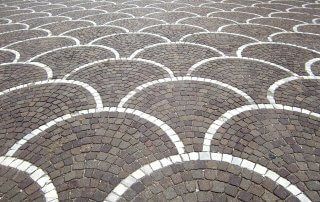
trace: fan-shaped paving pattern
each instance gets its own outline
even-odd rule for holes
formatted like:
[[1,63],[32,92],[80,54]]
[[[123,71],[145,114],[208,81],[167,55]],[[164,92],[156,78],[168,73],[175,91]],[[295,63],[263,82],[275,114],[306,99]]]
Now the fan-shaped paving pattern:
[[252,6],[254,4],[262,2],[259,0],[260,1],[250,0],[224,0],[223,2],[227,3],[231,3],[238,4],[246,6]]
[[188,4],[182,3],[167,2],[165,3],[157,3],[146,6],[148,7],[152,7],[161,8],[167,11],[172,11],[178,8],[183,7],[189,6]]
[[63,34],[63,35],[67,36],[71,36],[76,38],[80,40],[81,44],[86,44],[96,39],[97,38],[107,35],[122,33],[126,31],[122,28],[110,26],[93,26],[91,27],[80,28],[75,30],[69,31]]
[[47,79],[47,74],[45,70],[40,67],[30,64],[16,64],[12,63],[14,64],[1,65],[0,68],[0,92],[13,87],[27,83],[44,80]]
[[157,4],[158,3],[162,3],[166,1],[158,0],[129,0],[131,1],[127,1],[124,3],[122,4],[128,5],[126,4],[130,5],[134,5],[140,7],[140,8],[145,7],[149,5]]
[[0,102],[2,109],[0,125],[1,131],[1,137],[3,144],[0,151],[0,154],[4,154],[12,145],[23,137],[23,135],[28,133],[46,123],[54,119],[63,115],[84,109],[89,109],[95,107],[95,103],[92,96],[89,91],[79,86],[67,84],[43,84],[21,89],[2,95]]
[[[107,0],[0,0],[0,92],[0,197],[0,201],[117,201],[148,201],[263,201],[320,201],[319,138],[320,116],[319,101],[320,51],[319,47],[320,0],[312,0]],[[201,150],[226,154],[204,152],[194,153],[183,153]],[[18,169],[22,166],[31,166],[29,171]],[[6,157],[1,155],[17,156],[21,159]],[[30,169],[37,169],[42,171],[31,173]]]
[[103,45],[108,47],[112,47],[118,51],[120,55],[120,57],[128,57],[135,51],[139,49],[141,49],[149,45],[160,43],[168,42],[169,41],[165,39],[155,35],[144,33],[125,33],[123,34],[117,34],[109,36],[104,37],[96,41],[95,40],[93,44]]
[[251,7],[243,7],[241,8],[236,8],[232,11],[237,11],[250,13],[259,15],[267,17],[270,14],[274,12],[280,11],[278,10],[267,8]]
[[319,144],[320,120],[297,112],[286,111],[271,109],[261,109],[259,110],[249,111],[236,116],[227,121],[216,133],[212,142],[212,150],[218,152],[230,154],[256,162],[272,170],[288,180],[302,190],[313,201],[319,200],[319,186],[318,182],[320,178],[319,171]]
[[7,18],[13,21],[11,22],[17,22],[33,18],[44,17],[46,17],[50,14],[44,13],[28,13],[24,14],[21,14],[10,16]]
[[136,17],[141,17],[151,13],[161,12],[165,11],[165,10],[158,8],[150,8],[144,7],[140,7],[138,8],[128,8],[120,10],[119,12],[127,13],[132,15]]
[[188,4],[194,6],[200,6],[205,3],[210,3],[210,1],[208,0],[174,0],[174,2],[179,3],[183,3]]
[[143,200],[158,201],[164,200],[171,201],[252,201],[267,201],[288,200],[298,200],[282,187],[273,182],[269,179],[261,176],[235,165],[231,165],[227,163],[215,161],[190,161],[185,163],[174,164],[156,171],[151,174],[146,176],[136,183],[131,186],[128,191],[123,194],[123,199],[129,201],[145,201]]
[[253,13],[249,13],[236,11],[222,11],[220,12],[214,12],[209,14],[208,16],[211,17],[218,17],[227,19],[235,21],[240,23],[244,23],[249,19],[258,17],[261,16]]
[[201,27],[207,30],[214,32],[218,30],[219,28],[220,27],[226,25],[235,23],[236,22],[227,19],[211,17],[193,17],[191,18],[183,19],[178,23],[183,24],[187,24]]
[[41,5],[32,7],[32,10],[35,10],[37,12],[45,11],[48,10],[60,8],[64,8],[65,6],[61,4],[53,4],[49,5]]
[[255,42],[255,40],[244,36],[235,35],[227,33],[221,33],[217,32],[215,33],[198,33],[190,35],[184,38],[183,41],[210,46],[216,48],[224,53],[224,54],[229,55],[236,55],[236,52],[239,47],[246,44],[250,43]]
[[318,15],[316,16],[320,17],[320,9],[304,8],[293,8],[289,10],[291,11],[289,12],[294,12],[305,13],[311,15]]
[[19,8],[22,9],[33,9],[31,8],[30,7],[42,5],[46,5],[49,3],[43,2],[44,3],[38,2],[34,2],[30,1],[29,3],[27,2],[22,3],[24,4],[19,4]]
[[83,10],[83,8],[77,7],[67,7],[63,8],[59,8],[47,10],[45,10],[45,12],[49,12],[54,16],[56,16],[63,13],[73,11],[79,10]]
[[142,32],[146,32],[151,33],[158,34],[167,38],[172,41],[179,41],[182,37],[186,35],[195,33],[200,32],[205,32],[206,30],[200,27],[191,26],[186,24],[180,24],[174,25],[176,24],[171,24],[169,25],[158,25],[146,28],[141,30]]
[[301,79],[303,80],[294,80],[284,84],[278,87],[275,92],[275,99],[276,103],[303,108],[304,108],[317,113],[320,113],[320,105],[319,107],[320,99],[320,80],[307,80]]
[[201,151],[204,134],[213,120],[217,119],[221,115],[228,110],[244,105],[248,103],[245,98],[228,89],[215,84],[205,82],[193,81],[176,81],[174,82],[162,83],[153,85],[143,90],[132,97],[125,105],[126,106],[137,109],[154,116],[167,123],[179,136],[185,146],[186,152],[197,151]]
[[186,74],[188,69],[194,64],[204,59],[208,58],[221,56],[221,54],[215,50],[208,47],[203,47],[198,45],[192,44],[187,44],[183,42],[179,43],[175,43],[163,44],[148,47],[143,50],[134,57],[139,58],[148,59],[157,62],[171,69],[176,76],[182,76]]
[[318,76],[320,76],[320,58],[319,61],[316,62],[312,64],[311,69],[313,73],[314,74]]
[[0,25],[0,33],[2,33],[12,31],[26,29],[27,27],[26,25],[22,24],[3,24],[5,25]]
[[147,27],[154,25],[161,24],[166,24],[165,22],[160,20],[149,18],[131,18],[127,19],[120,19],[107,23],[107,25],[114,25],[126,28],[127,29],[130,31],[135,32]]
[[226,11],[230,11],[235,8],[242,7],[243,7],[242,5],[230,3],[222,3],[216,2],[218,3],[211,3],[203,4],[206,6],[215,8],[220,9]]
[[124,4],[109,4],[111,5],[107,5],[96,7],[98,9],[104,10],[108,12],[116,12],[122,9],[128,8],[132,8],[137,7],[136,5]]
[[317,34],[320,34],[320,25],[314,24],[307,24],[305,25],[299,25],[301,26],[297,27],[297,31],[301,32],[305,32]]
[[48,66],[52,69],[54,78],[60,78],[69,73],[73,70],[82,65],[93,62],[97,60],[107,59],[109,58],[113,58],[116,56],[109,50],[101,47],[89,46],[79,46],[75,47],[71,47],[60,49],[41,55],[33,60],[33,62],[39,62],[44,64]]
[[84,21],[78,20],[80,21],[64,21],[51,23],[46,25],[40,26],[40,28],[50,30],[52,34],[57,35],[61,34],[68,31],[78,28],[92,26],[93,24],[93,23],[88,21]]
[[28,39],[34,38],[47,36],[48,34],[48,33],[42,30],[17,30],[19,31],[14,31],[1,34],[0,35],[0,47],[6,46],[12,43]]
[[16,55],[10,51],[4,50],[0,50],[0,60],[1,64],[3,63],[7,63],[12,62],[16,60]]
[[295,20],[297,20],[305,22],[311,23],[313,19],[317,18],[318,17],[309,14],[303,13],[286,12],[275,12],[277,13],[273,13],[269,16],[273,17],[277,17],[288,18]]
[[1,200],[4,201],[45,201],[45,198],[43,197],[43,193],[40,189],[41,187],[36,183],[25,173],[12,168],[6,166],[0,165],[0,182],[1,180],[0,187],[0,192]]
[[63,37],[43,37],[45,38],[41,38],[31,39],[13,44],[8,46],[8,48],[18,51],[20,54],[20,61],[25,61],[41,53],[57,48],[62,48],[60,47],[75,45],[76,43],[75,41],[69,38]]
[[189,13],[182,11],[171,11],[167,12],[162,12],[152,13],[145,16],[148,17],[157,19],[162,20],[168,23],[172,23],[172,24],[181,19],[189,17],[193,17],[197,15],[190,13]]
[[103,102],[105,106],[117,106],[122,98],[127,95],[130,91],[143,84],[147,82],[167,77],[169,77],[168,73],[160,67],[144,61],[128,60],[120,59],[122,60],[109,60],[88,66],[72,74],[68,79],[72,79],[84,82],[89,84],[97,90],[100,94],[102,98]]
[[242,24],[238,23],[240,24],[229,25],[222,28],[221,31],[225,32],[242,34],[243,35],[255,38],[262,41],[268,41],[268,36],[274,33],[284,31],[278,28],[263,25],[253,24]]
[[257,44],[245,47],[241,54],[241,55],[245,57],[250,57],[265,60],[282,66],[300,75],[306,75],[305,68],[305,63],[309,60],[320,56],[319,54],[305,49],[289,45],[282,44],[268,43],[263,43],[261,44]]
[[317,51],[320,51],[320,35],[309,34],[301,33],[281,33],[274,36],[272,36],[272,41],[276,42],[280,42],[292,44],[309,48],[310,49]]
[[205,63],[197,67],[191,74],[191,76],[195,76],[207,78],[220,81],[236,87],[246,93],[255,100],[256,103],[267,103],[267,92],[269,87],[276,81],[286,77],[290,76],[290,74],[272,65],[257,61],[253,61],[249,59],[244,59],[230,58],[228,59],[216,59]]
[[61,14],[62,15],[68,17],[70,17],[75,20],[80,18],[88,16],[97,14],[101,14],[105,13],[104,11],[100,10],[95,10],[91,9],[93,10],[86,10],[72,11]]
[[4,11],[0,11],[0,17],[7,17],[13,15],[21,14],[26,13],[32,13],[32,10],[28,9],[22,9],[18,10],[12,10]]
[[91,9],[97,7],[107,5],[114,5],[113,3],[106,1],[108,2],[101,1],[99,2],[89,2],[85,3],[77,4],[77,6],[83,7],[87,9]]
[[287,9],[292,7],[292,5],[285,4],[275,3],[269,4],[271,3],[258,3],[253,6],[255,7],[264,8],[268,8],[273,9],[280,10],[285,12]]
[[284,0],[273,0],[272,3],[277,3],[290,5],[298,7],[300,7],[307,2],[305,1],[298,1]]
[[170,140],[160,128],[149,122],[134,115],[124,113],[112,112],[103,112],[96,114],[90,114],[76,117],[54,126],[42,133],[24,146],[16,154],[47,171],[57,189],[59,200],[87,200],[102,201],[113,188],[123,179],[142,165],[150,163],[155,160],[163,158],[177,153],[173,145]]
[[84,20],[89,20],[94,22],[98,25],[102,25],[111,21],[118,20],[116,19],[128,18],[133,17],[130,15],[125,13],[117,12],[112,13],[113,12],[109,13],[101,14],[89,16],[82,18]]
[[304,23],[305,22],[295,20],[282,18],[272,17],[264,17],[262,18],[257,18],[249,20],[250,23],[256,23],[258,24],[271,26],[283,29],[287,31],[292,31],[294,26],[300,24]]
[[71,6],[75,6],[79,4],[85,3],[88,1],[86,0],[77,0],[73,1],[64,1],[63,4],[69,7]]
[[56,16],[52,17],[50,16],[48,17],[44,17],[32,19],[21,21],[21,23],[23,23],[28,24],[30,29],[37,27],[39,27],[43,25],[52,23],[57,22],[65,21],[69,19],[70,18],[60,16]]
[[221,10],[216,8],[210,7],[201,6],[203,7],[188,6],[190,7],[184,7],[175,9],[175,11],[181,11],[193,13],[201,16],[205,16],[210,13],[213,12],[219,11]]

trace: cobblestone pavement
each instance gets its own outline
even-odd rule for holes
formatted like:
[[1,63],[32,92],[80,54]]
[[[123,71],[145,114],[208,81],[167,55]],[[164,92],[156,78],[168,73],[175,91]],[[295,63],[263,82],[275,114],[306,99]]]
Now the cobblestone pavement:
[[78,0],[0,0],[0,201],[222,201],[320,201],[320,0]]

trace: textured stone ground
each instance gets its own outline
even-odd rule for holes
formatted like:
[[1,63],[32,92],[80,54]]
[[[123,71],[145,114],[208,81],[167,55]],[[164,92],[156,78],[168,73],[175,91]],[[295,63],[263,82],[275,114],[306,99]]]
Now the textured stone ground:
[[208,201],[320,201],[320,0],[313,0],[109,0],[0,0],[0,201]]

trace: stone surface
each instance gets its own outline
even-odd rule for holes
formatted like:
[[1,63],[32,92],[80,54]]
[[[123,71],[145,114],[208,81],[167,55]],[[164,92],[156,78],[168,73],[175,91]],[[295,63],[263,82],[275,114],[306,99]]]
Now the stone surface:
[[188,201],[320,201],[320,42],[320,1],[312,0],[291,1],[287,0],[111,0],[104,1],[96,0],[0,0],[0,201]]

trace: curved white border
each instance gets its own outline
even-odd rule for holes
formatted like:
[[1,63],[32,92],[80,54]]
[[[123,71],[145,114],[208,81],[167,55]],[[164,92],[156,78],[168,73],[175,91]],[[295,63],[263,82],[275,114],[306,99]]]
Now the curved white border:
[[[230,11],[242,11],[243,9],[241,8],[253,8],[259,10],[259,9],[263,10],[267,10],[277,12],[281,12],[281,10],[268,8],[260,7],[237,7],[239,8],[235,8]],[[246,12],[250,13],[252,12],[244,11],[242,12]],[[252,13],[255,14],[257,13]],[[256,14],[259,15],[261,14]],[[236,10],[237,9],[239,10]]]
[[40,186],[40,190],[43,192],[45,200],[47,201],[54,202],[58,202],[58,195],[56,189],[51,180],[48,174],[40,168],[36,166],[35,166],[28,162],[14,157],[0,156],[0,165],[16,169],[22,172],[24,172],[35,182]]
[[[52,31],[47,28],[44,27],[49,26],[51,26],[55,24],[59,24],[59,23],[61,24],[65,22],[87,22],[92,24],[90,25],[85,25],[79,28],[83,28],[92,26],[96,26],[96,23],[92,21],[88,20],[65,20],[63,21],[57,21],[44,24],[36,27],[36,28],[40,28],[47,29],[51,32]],[[54,16],[57,17],[67,17],[65,16]],[[59,34],[65,33],[63,32]],[[74,27],[73,29],[75,29]]]
[[184,76],[182,77],[177,77],[165,78],[156,80],[149,82],[148,82],[137,87],[133,90],[128,93],[124,98],[122,98],[118,106],[119,107],[123,107],[124,104],[136,94],[153,85],[158,84],[173,82],[180,81],[196,81],[209,83],[214,84],[232,91],[240,95],[247,100],[250,104],[254,104],[255,103],[253,99],[248,95],[244,92],[240,90],[237,88],[225,83],[216,80],[198,77]]
[[[153,18],[138,17],[138,18],[136,17],[134,18],[123,18],[114,20],[112,21],[108,21],[110,22],[103,24],[106,25],[112,25],[112,23],[116,22],[116,23],[120,21],[131,20],[145,19],[150,20],[161,22],[160,24],[168,24],[167,23],[166,21]],[[141,29],[138,31],[137,31],[138,33]],[[158,25],[159,25],[159,24],[155,24]]]
[[111,28],[115,28],[120,29],[125,33],[129,32],[129,30],[125,28],[119,26],[113,25],[97,25],[93,26],[82,27],[71,29],[67,31],[60,33],[59,36],[66,36],[66,34],[68,34],[70,32],[77,31],[83,29],[97,28],[102,27]]
[[[44,29],[38,28],[34,28],[36,29],[27,29],[15,30],[7,32],[1,33],[0,32],[0,37],[6,34],[14,33],[16,32],[27,31],[25,32],[34,31],[40,31],[45,33],[48,35],[43,36],[39,36],[42,37],[50,37],[51,35],[51,33]],[[26,38],[29,39],[33,39],[38,38],[40,37],[38,36],[33,36],[30,38]],[[5,46],[1,46],[4,47],[5,47],[13,43],[16,43],[14,42],[12,42]],[[15,41],[18,42],[24,41],[22,40],[18,40],[20,41]]]
[[[271,42],[278,42],[283,43],[280,41],[273,41],[273,37],[277,36],[278,35],[283,35],[288,34],[286,35],[290,34],[288,35],[292,34],[293,35],[298,34],[307,35],[311,35],[320,37],[320,34],[309,33],[303,32],[277,32],[279,33],[274,33],[270,35],[269,34],[268,40]],[[308,48],[307,46],[303,46],[299,45],[302,47]]]
[[[199,26],[192,25],[186,24],[156,24],[158,25],[153,25],[145,27],[137,31],[138,32],[149,32],[145,30],[147,29],[156,27],[165,26],[184,26],[200,29],[204,31],[204,32],[208,32],[210,31],[206,29]],[[156,34],[158,34],[157,32]]]
[[[122,12],[107,12],[109,13],[105,13],[99,14],[90,15],[83,17],[79,18],[79,20],[88,20],[86,19],[84,18],[99,17],[101,15],[117,14],[124,14],[128,16],[124,18],[132,18],[136,17],[131,14]],[[91,21],[94,21],[89,19],[87,19]],[[117,19],[121,19],[123,18],[119,18]],[[111,26],[110,24],[109,26]]]
[[270,104],[275,104],[276,102],[274,97],[275,95],[275,91],[282,85],[291,81],[302,79],[305,80],[320,80],[320,76],[291,76],[277,81],[269,87],[267,94],[267,99],[269,100]]
[[0,64],[0,66],[11,65],[24,64],[29,65],[27,64],[32,65],[38,67],[44,70],[45,71],[47,75],[47,79],[51,79],[53,75],[51,68],[47,66],[44,64],[37,62],[27,62],[29,63],[21,62],[14,62],[12,63],[4,63]]
[[242,54],[243,50],[250,46],[259,45],[268,44],[279,45],[290,46],[303,49],[317,54],[320,54],[320,52],[304,47],[292,44],[276,42],[256,42],[252,43],[246,44],[238,48],[237,52],[237,56],[240,57],[242,57]]
[[30,19],[35,18],[41,17],[41,16],[33,17],[21,20],[17,19],[19,20],[15,19],[13,20],[10,18],[17,16],[23,16],[24,18],[27,17],[23,15],[41,14],[46,14],[46,16],[42,16],[43,17],[50,17],[50,14],[46,12],[35,12],[33,13],[25,13],[12,15],[8,17],[13,22],[19,22],[21,21]]
[[306,61],[305,68],[306,72],[311,76],[315,76],[312,71],[312,65],[318,61],[320,61],[320,58],[314,58],[312,59],[307,62]]
[[[253,25],[254,26],[258,26],[270,28],[276,29],[283,32],[286,32],[286,30],[281,28],[268,25],[265,25],[257,23],[235,23],[237,24],[232,24],[224,25],[218,28],[217,32],[223,32],[223,29],[230,26],[236,26],[234,27],[238,26],[240,27],[241,25],[245,26],[249,26]],[[245,29],[249,31],[249,33],[250,33],[249,29]],[[241,27],[242,29],[244,28],[242,27]]]
[[33,62],[31,61],[35,60],[40,57],[49,53],[52,53],[53,52],[62,50],[67,49],[86,47],[93,47],[93,48],[95,47],[105,49],[110,51],[114,54],[115,58],[119,58],[119,53],[115,50],[112,48],[105,46],[101,45],[97,45],[96,44],[92,45],[79,45],[67,46],[53,49],[39,54],[33,57],[26,62]]
[[13,91],[26,88],[33,86],[41,85],[46,84],[70,84],[80,86],[88,91],[93,97],[96,103],[96,108],[99,109],[103,108],[103,104],[100,95],[94,88],[87,84],[79,81],[72,80],[56,79],[51,79],[53,80],[48,80],[33,82],[21,85],[7,89],[1,92],[0,91],[0,96],[2,96]]
[[220,56],[225,56],[225,54],[224,53],[220,51],[215,48],[205,45],[195,43],[187,42],[171,42],[167,43],[159,43],[147,46],[141,49],[136,50],[134,53],[133,52],[129,58],[132,59],[136,57],[139,54],[145,51],[147,51],[147,49],[152,48],[159,46],[168,45],[191,45],[200,47],[214,51],[218,54],[222,55]]
[[63,79],[66,79],[73,74],[87,67],[97,64],[109,61],[137,61],[146,63],[154,65],[161,68],[162,69],[167,72],[170,76],[170,77],[174,77],[173,72],[168,68],[161,64],[154,61],[149,60],[140,58],[110,58],[108,59],[99,60],[89,63],[88,63],[77,68],[73,70],[69,73],[64,76]]
[[7,26],[8,27],[14,25],[12,26],[17,25],[23,25],[24,27],[25,28],[20,28],[8,31],[0,32],[1,34],[6,33],[12,31],[25,30],[29,29],[29,25],[28,25],[24,23],[16,22],[18,23],[10,23],[4,24],[0,24],[0,28],[2,26]]
[[37,28],[37,29],[42,26],[43,26],[57,22],[67,21],[72,20],[71,18],[63,16],[49,16],[47,17],[42,17],[32,18],[25,20],[20,21],[18,22],[28,24],[28,21],[35,21],[39,19],[40,19],[40,20],[44,18],[47,19],[58,18],[56,19],[62,18],[66,18],[60,21],[49,22],[47,23],[41,24],[32,28],[33,29]]
[[162,7],[157,7],[157,5],[165,5],[163,4],[169,5],[167,4],[176,5],[180,5],[179,7],[173,8],[175,9],[187,6],[192,6],[191,4],[185,3],[168,2],[167,2],[162,2],[164,3],[156,3],[150,4],[144,7],[150,8],[148,7],[154,7],[161,8],[167,11],[171,11],[174,9],[170,10],[172,9],[169,10]]
[[18,51],[11,49],[4,48],[7,46],[3,46],[5,47],[0,48],[0,51],[3,51],[13,53],[15,56],[15,58],[11,63],[17,62],[20,58],[20,53]]
[[[246,23],[252,23],[250,22],[254,20],[265,19],[275,19],[284,20],[295,21],[303,24],[307,24],[306,22],[302,21],[289,18],[277,17],[255,17],[257,18],[252,18],[247,20]],[[255,24],[257,24],[256,22]],[[258,24],[260,24],[259,22]]]
[[42,39],[60,38],[66,38],[74,40],[72,41],[75,42],[75,45],[80,45],[80,41],[77,38],[69,36],[46,36],[44,37],[39,37],[23,40],[16,42],[10,44],[3,47],[3,48],[7,49],[6,48],[11,46],[14,45],[21,43],[27,42],[28,41],[32,41]]
[[[268,17],[273,17],[272,15],[277,14],[294,14],[303,15],[307,15],[308,17],[308,14],[307,13],[295,12],[273,12],[269,14]],[[288,18],[293,20],[297,20],[292,18],[287,17],[283,17],[286,18]],[[305,20],[307,21],[303,21],[305,22],[309,22],[309,20]],[[279,17],[280,16],[275,16],[275,17]]]
[[[216,12],[212,12],[207,14],[207,17],[217,17],[215,16],[210,16],[211,14],[220,13],[237,13],[250,15],[254,15],[258,17],[263,17],[263,16],[258,14],[246,12],[240,11],[220,11]],[[233,19],[224,18],[224,19],[231,20]],[[222,16],[219,18],[223,18]]]
[[287,72],[288,73],[294,76],[298,76],[297,74],[284,67],[281,66],[274,63],[259,59],[246,57],[240,57],[227,56],[223,57],[215,57],[202,60],[195,64],[190,68],[189,69],[187,75],[189,75],[189,76],[200,66],[208,62],[218,60],[224,60],[233,59],[244,60],[257,62],[272,66],[276,68],[280,69]]
[[[187,23],[189,22],[183,22],[183,21],[191,19],[200,19],[200,18],[208,20],[217,19],[221,20],[230,21],[230,23],[238,23],[238,22],[233,20],[220,17],[210,17],[202,16],[199,16],[195,17],[189,17],[183,18],[175,22],[177,23],[174,24],[181,24],[179,23],[184,24],[198,27],[202,27],[201,26],[190,24]],[[205,29],[204,27],[203,29]]]
[[[163,12],[167,12],[165,9],[153,7],[148,8],[144,7],[134,7],[130,8],[124,8],[117,11],[118,12],[120,12],[124,13],[129,14],[135,17],[140,17],[139,16],[135,16],[134,14],[130,13],[126,13],[127,10],[133,10],[146,9],[144,10],[153,9],[157,9],[160,13],[161,11]],[[148,13],[144,15],[140,16],[142,17],[143,16],[145,16],[152,13],[155,13],[156,12],[153,12],[149,13]]]
[[294,32],[311,33],[314,34],[316,33],[309,32],[299,31],[298,29],[299,27],[308,26],[318,26],[320,30],[320,24],[313,24],[305,23],[303,24],[299,24],[294,26],[293,29]]
[[320,114],[304,109],[296,107],[287,106],[279,104],[257,104],[259,105],[253,104],[255,105],[247,105],[243,106],[227,111],[211,124],[205,135],[203,145],[203,151],[210,152],[211,141],[218,130],[221,127],[229,120],[238,115],[244,112],[253,110],[264,109],[279,109],[289,111],[302,113],[311,116],[315,117],[320,119]]
[[194,33],[186,35],[181,38],[180,38],[179,42],[188,42],[183,40],[187,39],[189,37],[195,36],[203,34],[216,34],[220,35],[219,34],[223,35],[223,34],[227,35],[231,35],[240,37],[252,40],[256,42],[258,42],[260,41],[252,37],[240,34],[235,33],[223,32],[196,32],[198,33]]
[[108,38],[113,36],[124,35],[148,35],[157,37],[162,39],[166,42],[172,42],[169,39],[163,36],[157,34],[145,32],[128,32],[124,33],[119,33],[107,35],[100,37],[95,39],[89,43],[88,44],[90,45],[95,43],[102,39]]
[[93,113],[106,112],[115,112],[132,114],[137,116],[157,126],[168,136],[171,141],[175,146],[179,154],[185,153],[183,143],[173,129],[164,122],[157,118],[151,115],[145,113],[138,110],[128,108],[110,107],[102,107],[100,108],[90,109],[86,110],[82,110],[71,114],[67,114],[57,118],[43,125],[26,135],[20,140],[13,145],[6,154],[6,156],[13,156],[17,150],[31,139],[37,136],[42,132],[55,125],[66,120],[79,116]]
[[108,195],[104,200],[104,202],[113,202],[118,201],[127,190],[134,184],[140,181],[144,177],[150,175],[156,171],[171,165],[176,164],[180,164],[184,162],[195,161],[214,161],[223,162],[234,165],[247,170],[252,171],[263,177],[267,177],[272,181],[281,186],[286,190],[296,197],[301,201],[306,202],[311,202],[309,198],[296,186],[287,180],[271,170],[259,164],[237,157],[233,156],[229,154],[216,153],[204,152],[191,152],[172,156],[161,159],[145,165],[140,168],[128,176],[119,183]]
[[[165,14],[180,13],[190,14],[193,16],[187,16],[190,17],[200,17],[200,15],[189,12],[183,11],[168,11],[164,12],[156,12],[147,14],[142,17],[154,18],[152,19],[159,19],[155,17],[156,16],[151,17],[149,16],[156,14],[163,14],[167,15]],[[175,20],[176,21],[171,23],[166,21],[169,24],[177,24],[178,21],[184,18],[179,18],[181,19]],[[160,18],[159,20],[161,20]]]

